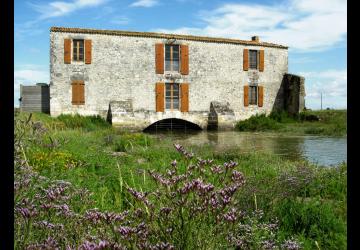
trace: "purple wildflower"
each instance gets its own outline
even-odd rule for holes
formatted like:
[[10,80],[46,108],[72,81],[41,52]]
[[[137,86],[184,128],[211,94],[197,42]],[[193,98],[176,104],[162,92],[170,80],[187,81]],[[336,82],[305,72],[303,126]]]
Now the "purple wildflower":
[[127,215],[128,213],[128,211],[126,211],[120,214],[115,213],[111,212],[107,212],[102,215],[102,217],[108,224],[114,222],[123,221]]
[[86,211],[85,216],[84,214],[84,218],[90,221],[95,224],[100,222],[104,217],[104,214],[94,209],[92,210]]
[[179,144],[174,144],[174,146],[178,152],[182,153],[187,159],[189,159],[193,158],[194,154],[192,153],[187,152],[184,147]]
[[234,208],[232,208],[232,209],[223,215],[224,220],[228,222],[235,222],[237,219],[237,210]]
[[36,216],[37,214],[38,216],[38,212],[35,207],[35,206],[31,205],[33,206],[25,207],[19,207],[14,210],[16,211],[24,218],[31,218]]
[[225,162],[224,165],[225,169],[231,169],[238,165],[236,162],[232,161],[228,162],[230,163]]
[[172,245],[168,243],[163,242],[159,242],[161,243],[158,243],[154,246],[150,247],[151,250],[172,250],[176,248]]
[[172,209],[168,207],[164,207],[160,209],[160,213],[166,215],[168,215],[172,210]]
[[231,177],[233,182],[235,182],[241,185],[243,185],[245,183],[245,179],[242,173],[236,170],[235,169],[232,173],[232,177]]
[[262,246],[262,248],[268,250],[275,249],[277,248],[275,242],[271,240],[265,240],[261,242]]
[[223,173],[223,170],[221,166],[219,165],[215,166],[214,166],[210,168],[213,173],[215,173],[219,174]]
[[135,232],[135,229],[131,227],[125,226],[120,226],[117,230],[120,234],[122,236],[127,239]]
[[283,248],[290,250],[297,250],[301,248],[301,247],[300,243],[294,240],[287,240],[280,246]]
[[151,206],[151,204],[147,198],[146,197],[146,193],[139,192],[129,187],[125,188],[127,189],[129,193],[133,195],[137,200],[141,201],[148,206]]

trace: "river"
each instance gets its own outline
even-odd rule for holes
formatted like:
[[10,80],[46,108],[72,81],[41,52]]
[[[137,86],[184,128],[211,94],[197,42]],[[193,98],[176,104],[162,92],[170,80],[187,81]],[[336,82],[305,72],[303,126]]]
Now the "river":
[[234,150],[238,150],[243,153],[254,151],[260,151],[272,153],[292,160],[306,159],[321,166],[334,166],[347,161],[347,137],[337,137],[315,136],[306,135],[300,136],[282,135],[278,133],[255,133],[247,132],[225,131],[218,132],[206,131],[181,133],[177,132],[158,132],[154,136],[164,137],[162,136],[170,137],[173,141],[181,144],[185,146],[211,144],[216,151]]

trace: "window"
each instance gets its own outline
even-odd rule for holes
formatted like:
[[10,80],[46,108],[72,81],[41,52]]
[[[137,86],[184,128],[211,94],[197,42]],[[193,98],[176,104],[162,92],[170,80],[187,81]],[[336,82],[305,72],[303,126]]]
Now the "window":
[[73,61],[84,61],[84,40],[73,40]]
[[166,105],[166,109],[171,110],[178,110],[179,108],[179,84],[177,83],[167,83],[165,84],[166,92],[165,99]]
[[258,67],[258,51],[256,50],[250,50],[249,53],[249,61],[250,61],[249,63],[250,69],[257,69]]
[[253,85],[250,85],[249,88],[249,104],[252,105],[257,105],[258,103],[258,87]]
[[180,55],[179,57],[180,52],[179,49],[179,45],[165,45],[165,71],[179,71],[179,61]]

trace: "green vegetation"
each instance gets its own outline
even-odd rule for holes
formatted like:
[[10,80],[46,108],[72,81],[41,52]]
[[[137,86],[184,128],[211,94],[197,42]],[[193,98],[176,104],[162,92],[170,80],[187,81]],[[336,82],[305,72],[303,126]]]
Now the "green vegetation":
[[268,117],[265,114],[253,116],[246,120],[238,122],[236,126],[239,131],[271,131],[284,133],[297,134],[328,135],[326,136],[345,136],[347,133],[347,110],[333,110],[311,111],[307,110],[307,111],[302,112],[296,117],[290,117],[284,112],[272,112]]
[[[114,242],[131,249],[146,248],[142,239],[157,249],[201,249],[235,248],[256,249],[298,249],[299,245],[304,249],[334,249],[346,249],[346,233],[347,165],[343,164],[333,168],[320,168],[305,161],[289,161],[275,155],[256,152],[243,154],[233,151],[218,153],[209,147],[174,148],[170,140],[157,138],[141,133],[124,133],[113,128],[98,117],[77,117],[66,115],[54,118],[44,114],[35,113],[28,119],[29,114],[19,113],[15,118],[15,201],[15,237],[18,250],[30,245],[33,249],[53,245],[52,238],[63,248],[76,249],[81,246],[86,249],[86,244],[104,244],[110,248],[115,248]],[[201,210],[205,197],[211,198],[211,194],[230,187],[234,182],[238,187],[229,204],[221,210]],[[330,124],[340,123],[346,115],[346,111],[325,111],[317,113],[322,120],[318,122],[302,122],[311,124],[326,122]],[[272,118],[261,116],[252,119],[271,120],[270,122],[259,123],[258,127],[272,127],[271,123],[287,124],[295,127],[300,122],[291,120],[283,114],[272,114]],[[175,187],[166,183],[165,179],[188,174]],[[183,191],[173,196],[177,189],[193,183],[198,179],[202,180],[189,191]],[[125,210],[130,212],[126,220],[121,220],[110,223],[106,219],[124,216]],[[45,203],[54,207],[49,210],[44,210]],[[186,195],[185,201],[180,194]],[[285,130],[282,126],[278,131]]]

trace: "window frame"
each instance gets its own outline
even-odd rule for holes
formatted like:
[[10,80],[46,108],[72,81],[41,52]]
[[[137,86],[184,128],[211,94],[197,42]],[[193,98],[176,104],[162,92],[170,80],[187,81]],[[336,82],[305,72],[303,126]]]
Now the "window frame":
[[[250,105],[254,106],[258,106],[259,95],[258,86],[257,84],[251,83],[253,84],[249,84],[248,92],[249,104]],[[253,98],[251,94],[252,93],[251,89],[254,88],[255,88],[255,93],[256,91],[255,98],[255,102],[253,102]]]
[[[71,57],[71,61],[77,63],[84,63],[85,61],[85,39],[81,38],[75,38],[77,39],[72,39]],[[79,42],[82,42],[82,60],[79,59],[81,54],[80,53],[80,49]],[[78,42],[77,47],[77,51],[76,56],[77,54],[77,59],[75,59],[75,52],[74,54],[75,46],[75,42]]]
[[[249,49],[248,59],[249,61],[249,69],[252,70],[258,70],[259,68],[259,60],[260,62],[259,54],[259,50],[251,50]],[[255,59],[256,57],[256,67],[252,67],[251,54],[256,54]]]
[[[164,100],[164,110],[167,111],[179,111],[180,109],[180,97],[181,99],[180,90],[180,83],[179,83],[172,81],[170,82],[165,82],[165,86],[164,91],[165,91]],[[177,91],[178,93],[177,98],[174,98],[174,85],[177,85]],[[178,99],[177,108],[174,108],[174,100]],[[169,96],[170,98],[170,108],[168,108],[167,104],[167,100]],[[169,84],[170,86],[170,96],[167,95],[167,91]]]
[[[164,51],[164,72],[180,72],[181,65],[181,48],[180,44],[166,44],[165,42]],[[174,70],[174,63],[172,63],[176,60],[173,60],[174,53],[173,52],[173,47],[176,46],[178,47],[178,63],[177,70]],[[170,70],[167,70],[168,66],[167,68],[167,49],[166,51],[167,46],[170,46]]]

